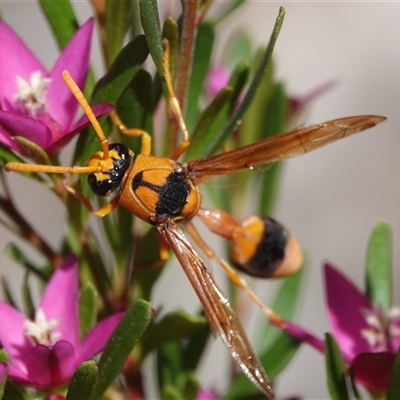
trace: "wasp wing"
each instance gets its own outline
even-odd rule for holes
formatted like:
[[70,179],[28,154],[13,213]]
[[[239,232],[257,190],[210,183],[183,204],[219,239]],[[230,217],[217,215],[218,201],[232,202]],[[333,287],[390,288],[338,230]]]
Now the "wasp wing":
[[253,351],[241,324],[223,293],[216,283],[202,260],[179,226],[175,223],[171,221],[166,224],[158,226],[158,230],[163,238],[169,245],[175,254],[201,302],[214,333],[218,333],[237,363],[245,374],[266,396],[270,397],[274,396],[270,382],[258,358]]
[[386,119],[385,117],[372,115],[363,115],[337,119],[318,124],[297,128],[291,131],[267,138],[249,145],[209,157],[199,159],[186,163],[188,177],[198,183],[212,176],[228,173],[279,161],[306,153],[340,139],[351,135],[372,127]]

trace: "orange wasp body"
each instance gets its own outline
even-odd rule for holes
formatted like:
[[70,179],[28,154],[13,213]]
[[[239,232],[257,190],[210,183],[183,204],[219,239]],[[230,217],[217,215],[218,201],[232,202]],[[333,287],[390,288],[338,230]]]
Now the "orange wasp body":
[[184,135],[184,140],[169,159],[150,155],[150,136],[144,131],[126,128],[115,114],[111,116],[123,134],[142,138],[142,151],[136,156],[123,144],[109,143],[81,92],[67,72],[63,73],[64,79],[79,102],[99,136],[102,150],[91,157],[87,165],[68,167],[9,163],[4,167],[9,171],[81,174],[88,174],[89,185],[97,196],[115,195],[109,203],[97,210],[93,209],[88,199],[72,187],[67,186],[68,191],[78,198],[93,215],[103,218],[120,204],[138,217],[157,227],[162,239],[174,252],[201,302],[214,333],[219,334],[238,365],[250,380],[267,396],[274,397],[270,382],[260,362],[251,347],[241,324],[226,298],[180,226],[184,225],[199,247],[222,267],[235,284],[244,290],[270,318],[280,319],[272,311],[265,307],[235,271],[205,244],[191,222],[193,216],[199,216],[210,230],[232,242],[231,258],[238,268],[251,275],[266,277],[287,275],[300,267],[302,260],[301,249],[295,238],[281,225],[269,217],[253,216],[239,225],[231,216],[220,210],[208,210],[201,208],[201,197],[198,184],[211,177],[282,160],[302,154],[373,126],[383,121],[384,117],[371,115],[343,118],[301,128],[256,142],[250,145],[205,158],[183,163],[178,162],[179,157],[189,145],[189,137],[173,89],[169,71],[169,62],[166,55],[164,65],[166,82],[170,96],[171,107]]

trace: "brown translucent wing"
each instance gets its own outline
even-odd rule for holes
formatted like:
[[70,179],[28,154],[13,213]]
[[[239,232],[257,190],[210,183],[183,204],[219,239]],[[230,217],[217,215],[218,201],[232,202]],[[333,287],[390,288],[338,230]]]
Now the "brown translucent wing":
[[239,366],[247,377],[268,397],[274,396],[270,382],[258,358],[253,351],[240,322],[234,313],[228,301],[216,283],[203,262],[179,226],[172,221],[165,225],[158,226],[158,230],[163,238],[167,242],[174,252],[201,302],[214,333],[218,333]]
[[363,116],[356,116],[337,119],[318,124],[297,128],[291,131],[274,136],[237,149],[212,156],[195,160],[187,163],[186,166],[188,173],[188,177],[192,179],[197,183],[210,177],[216,175],[224,174],[244,169],[279,161],[306,153],[340,139],[362,131],[372,127],[386,119],[385,117],[372,115],[367,115]]

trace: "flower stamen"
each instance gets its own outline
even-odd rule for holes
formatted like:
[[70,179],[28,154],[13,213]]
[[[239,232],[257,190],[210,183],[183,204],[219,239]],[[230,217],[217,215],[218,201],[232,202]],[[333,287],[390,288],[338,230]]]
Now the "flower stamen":
[[16,82],[18,89],[17,93],[14,94],[14,98],[19,105],[32,117],[36,118],[38,114],[46,112],[47,108],[46,92],[48,86],[51,82],[51,78],[42,78],[41,71],[36,71],[31,74],[29,83],[19,76],[16,77]]
[[55,344],[56,340],[60,337],[60,333],[54,331],[60,321],[57,319],[53,319],[47,320],[43,310],[40,307],[36,312],[34,321],[28,320],[24,321],[24,326],[26,330],[26,335],[32,339],[36,344],[41,344],[47,346],[51,346]]
[[391,308],[387,313],[382,310],[370,310],[364,309],[362,312],[369,327],[366,329],[361,330],[361,334],[375,351],[392,351],[392,344],[396,338],[400,335],[400,328],[397,326],[400,318],[400,308]]

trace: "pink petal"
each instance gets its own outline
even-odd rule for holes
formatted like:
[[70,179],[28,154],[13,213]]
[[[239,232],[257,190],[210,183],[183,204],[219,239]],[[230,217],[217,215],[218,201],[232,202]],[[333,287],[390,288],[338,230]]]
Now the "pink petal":
[[59,323],[54,331],[61,333],[60,339],[68,342],[76,349],[79,342],[78,301],[78,264],[75,256],[69,256],[64,262],[60,268],[56,270],[47,285],[40,301],[40,306],[43,310],[47,320],[53,319],[57,319]]
[[3,128],[0,123],[0,143],[3,145],[8,149],[16,151],[20,153],[24,153],[23,152],[22,148],[18,145],[6,129]]
[[[62,137],[57,141],[52,144],[46,151],[50,154],[56,154],[64,147],[68,144],[70,140],[87,126],[90,124],[86,115],[83,115],[72,128],[72,129],[69,133]],[[113,106],[106,104],[101,103],[92,107],[92,111],[97,118],[106,114],[107,114],[113,110]]]
[[325,268],[325,280],[327,301],[328,315],[334,336],[345,358],[350,361],[358,354],[371,351],[369,344],[361,335],[362,330],[368,328],[365,318],[362,313],[362,310],[372,310],[370,303],[366,297],[342,274],[332,266],[326,263]]
[[0,89],[0,106],[3,111],[12,111],[14,102],[13,96],[18,90],[16,83],[16,76],[19,76],[26,81],[30,80],[31,74],[35,71],[40,71],[43,77],[48,76],[47,72],[41,63],[20,38],[14,32],[8,25],[1,21],[0,22]]
[[214,393],[207,391],[204,389],[200,388],[197,393],[196,398],[196,400],[215,400],[218,398]]
[[49,113],[54,120],[61,126],[63,131],[68,132],[73,122],[78,107],[78,103],[62,79],[62,71],[67,69],[81,90],[85,84],[89,65],[91,45],[91,39],[94,22],[92,17],[79,29],[60,55],[50,74],[52,81],[48,88],[47,97],[49,105]]
[[106,343],[116,327],[122,318],[124,313],[120,312],[113,315],[100,321],[95,327],[91,329],[85,337],[81,345],[78,358],[80,363],[87,360],[93,358],[97,354],[102,351]]
[[355,358],[351,364],[351,369],[355,380],[365,386],[369,390],[374,393],[385,393],[387,390],[395,357],[395,353],[385,352],[379,353],[366,353],[360,354]]
[[229,80],[229,73],[227,69],[222,67],[212,67],[209,72],[207,77],[206,86],[206,90],[209,97],[214,98],[218,93],[222,89],[228,84]]
[[322,353],[324,352],[324,342],[320,339],[307,330],[299,326],[288,321],[284,321],[284,325],[283,330],[291,336],[297,339],[302,342],[306,343],[313,347]]
[[37,345],[24,355],[28,372],[28,377],[33,387],[44,389],[58,386],[70,379],[77,365],[73,346],[69,343],[65,341],[59,341],[52,348],[42,345]]
[[4,132],[8,132],[10,136],[21,136],[35,143],[44,149],[45,149],[52,143],[52,134],[50,130],[46,125],[39,121],[13,112],[0,111],[0,123],[4,130],[2,135],[4,139],[2,142],[7,142]]
[[23,322],[28,319],[24,315],[7,303],[1,300],[0,301],[0,313],[1,317],[0,330],[0,342],[3,348],[7,350],[11,361],[12,366],[23,372],[26,371],[22,360],[24,353],[28,351],[33,346],[25,334],[25,328]]

